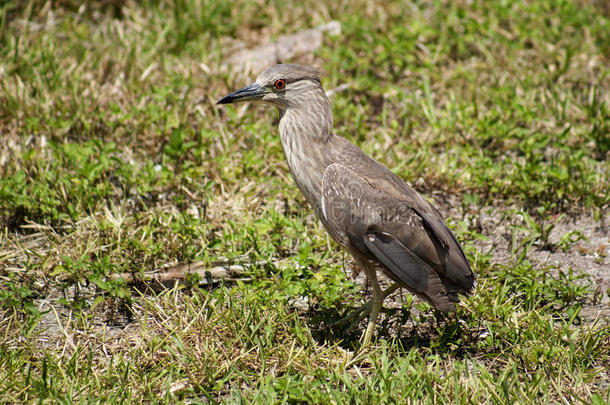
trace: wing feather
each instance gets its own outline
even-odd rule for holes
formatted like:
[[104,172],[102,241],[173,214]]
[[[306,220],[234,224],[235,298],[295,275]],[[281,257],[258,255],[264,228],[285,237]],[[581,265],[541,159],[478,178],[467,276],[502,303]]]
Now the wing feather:
[[399,241],[391,235],[380,233],[368,233],[364,238],[364,242],[367,248],[384,264],[388,267],[395,277],[411,288],[421,293],[425,292],[428,286],[429,272],[432,269]]
[[[422,203],[409,204],[405,211],[405,201],[425,201],[418,195],[409,199],[400,199],[400,190],[394,189],[386,190],[388,184],[374,179],[368,179],[338,162],[327,167],[322,180],[322,199],[321,203],[322,221],[332,237],[344,247],[356,250],[368,260],[377,260],[388,276],[432,303],[440,311],[454,311],[455,289],[469,291],[472,286],[472,273],[465,257],[453,234],[445,225],[442,217],[433,210],[429,213],[419,207]],[[448,270],[447,263],[457,268]]]

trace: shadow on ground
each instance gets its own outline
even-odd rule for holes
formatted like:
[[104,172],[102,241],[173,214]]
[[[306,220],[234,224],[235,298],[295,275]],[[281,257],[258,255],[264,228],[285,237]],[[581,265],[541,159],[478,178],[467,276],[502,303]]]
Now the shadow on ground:
[[[430,348],[440,354],[450,354],[457,357],[461,357],[474,346],[480,335],[480,329],[472,330],[465,327],[459,317],[452,315],[448,316],[438,312],[421,313],[415,310],[399,308],[384,308],[377,323],[373,339],[394,340],[405,354],[415,347]],[[312,308],[305,315],[314,339],[321,344],[337,344],[342,348],[348,350],[356,350],[359,345],[359,340],[367,327],[368,317],[353,325],[351,318],[349,322],[340,322],[360,307],[354,306],[338,308]]]

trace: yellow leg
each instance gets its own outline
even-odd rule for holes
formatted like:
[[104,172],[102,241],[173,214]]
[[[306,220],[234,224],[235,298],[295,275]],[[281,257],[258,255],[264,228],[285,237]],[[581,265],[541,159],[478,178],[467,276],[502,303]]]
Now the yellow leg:
[[373,297],[370,303],[370,311],[369,320],[365,331],[361,338],[360,343],[361,343],[360,348],[364,348],[370,344],[375,327],[378,316],[382,308],[385,298],[399,288],[399,284],[394,284],[384,291],[380,287],[377,278],[375,269],[372,269],[366,273],[371,285],[372,283],[373,293]]
[[384,291],[381,291],[375,276],[373,286],[373,299],[366,304],[361,309],[357,310],[358,314],[364,313],[359,316],[356,322],[359,323],[368,314],[370,315],[367,327],[360,340],[360,347],[353,355],[351,359],[347,364],[346,367],[350,367],[362,360],[366,354],[365,348],[370,344],[378,316],[381,310],[384,299],[401,287],[397,284],[394,284]]
[[360,321],[370,314],[372,302],[369,302],[354,310],[346,316],[326,326],[325,328],[330,328],[338,326],[343,324],[349,321],[353,321],[347,329],[347,331],[351,330],[360,323]]
[[369,345],[373,334],[378,316],[383,304],[383,293],[378,285],[374,285],[373,296],[371,310],[367,327],[361,339],[361,349]]
[[[350,325],[346,330],[348,331],[358,326],[359,323],[366,317],[371,315],[373,308],[373,299],[365,304],[358,308],[354,310],[348,315],[343,318],[332,323],[326,326],[325,329],[335,327],[345,323],[349,321],[352,321]],[[388,296],[395,292],[395,291],[401,287],[397,284],[394,284],[382,292],[382,302]]]

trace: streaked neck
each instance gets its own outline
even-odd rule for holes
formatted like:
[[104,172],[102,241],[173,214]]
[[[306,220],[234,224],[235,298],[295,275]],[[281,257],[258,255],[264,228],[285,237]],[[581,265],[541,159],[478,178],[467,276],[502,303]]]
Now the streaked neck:
[[330,103],[321,87],[318,92],[311,91],[307,99],[295,106],[280,111],[280,121],[279,125],[281,142],[284,150],[289,168],[297,185],[311,204],[315,206],[321,199],[320,190],[322,177],[325,169],[331,163],[329,159],[330,155],[328,148],[333,136],[331,132],[333,121]]

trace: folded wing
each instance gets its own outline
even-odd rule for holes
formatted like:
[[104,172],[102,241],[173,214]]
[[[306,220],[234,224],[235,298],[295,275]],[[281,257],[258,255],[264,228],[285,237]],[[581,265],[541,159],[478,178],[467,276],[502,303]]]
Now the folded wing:
[[457,302],[457,293],[469,293],[474,285],[474,277],[467,260],[453,233],[446,226],[443,219],[434,208],[422,199],[406,195],[404,190],[393,188],[389,185],[361,175],[341,164],[336,163],[329,166],[325,171],[322,184],[322,210],[326,227],[335,240],[344,246],[356,250],[369,260],[375,260],[381,263],[386,274],[397,282],[428,301],[440,311],[446,312],[456,310],[453,302]]

